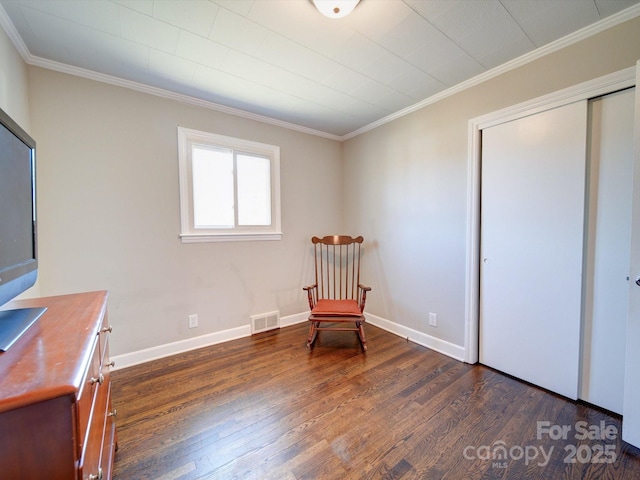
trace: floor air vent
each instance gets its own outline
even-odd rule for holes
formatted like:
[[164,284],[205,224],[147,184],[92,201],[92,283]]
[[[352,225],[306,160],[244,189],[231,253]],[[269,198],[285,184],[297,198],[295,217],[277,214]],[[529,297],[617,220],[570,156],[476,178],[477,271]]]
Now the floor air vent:
[[280,322],[279,311],[272,312],[256,315],[251,316],[251,333],[253,334],[275,329],[280,328]]

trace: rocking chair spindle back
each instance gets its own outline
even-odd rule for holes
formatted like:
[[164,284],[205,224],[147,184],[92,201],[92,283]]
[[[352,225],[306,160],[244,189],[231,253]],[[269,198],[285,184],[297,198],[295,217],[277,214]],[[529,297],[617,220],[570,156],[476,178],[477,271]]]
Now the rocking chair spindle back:
[[360,280],[359,276],[360,266],[360,250],[363,237],[358,237],[351,243],[346,243],[352,237],[334,236],[334,244],[323,243],[318,237],[313,237],[315,251],[316,283],[319,289],[318,298],[329,299],[357,299],[357,286]]

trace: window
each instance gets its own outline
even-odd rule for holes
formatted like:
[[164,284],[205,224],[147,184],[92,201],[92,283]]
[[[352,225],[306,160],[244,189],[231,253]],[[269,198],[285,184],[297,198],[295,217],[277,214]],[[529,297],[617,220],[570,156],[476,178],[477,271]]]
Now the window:
[[225,136],[178,127],[181,216],[181,238],[183,243],[236,240],[277,240],[281,238],[280,223],[279,158],[279,147]]

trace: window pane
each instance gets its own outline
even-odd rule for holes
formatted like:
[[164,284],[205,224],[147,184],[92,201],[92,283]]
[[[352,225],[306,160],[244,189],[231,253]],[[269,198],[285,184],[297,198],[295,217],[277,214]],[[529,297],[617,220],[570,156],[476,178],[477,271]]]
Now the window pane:
[[271,198],[270,175],[270,160],[267,158],[247,155],[245,154],[238,154],[236,159],[237,163],[238,201],[238,221],[239,225],[253,225],[255,226],[271,224]]
[[193,145],[192,152],[193,196],[194,210],[194,228],[234,228],[234,189],[233,156],[231,150],[205,148]]

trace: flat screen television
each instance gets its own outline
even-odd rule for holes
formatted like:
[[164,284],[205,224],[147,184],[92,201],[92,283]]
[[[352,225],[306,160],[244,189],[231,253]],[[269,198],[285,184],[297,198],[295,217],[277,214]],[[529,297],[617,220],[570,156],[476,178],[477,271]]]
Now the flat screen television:
[[[35,284],[38,270],[37,243],[35,163],[35,141],[14,121],[0,108],[0,307]],[[0,352],[4,352],[10,347],[33,325],[46,309],[42,308],[30,308],[12,309],[0,308]]]

